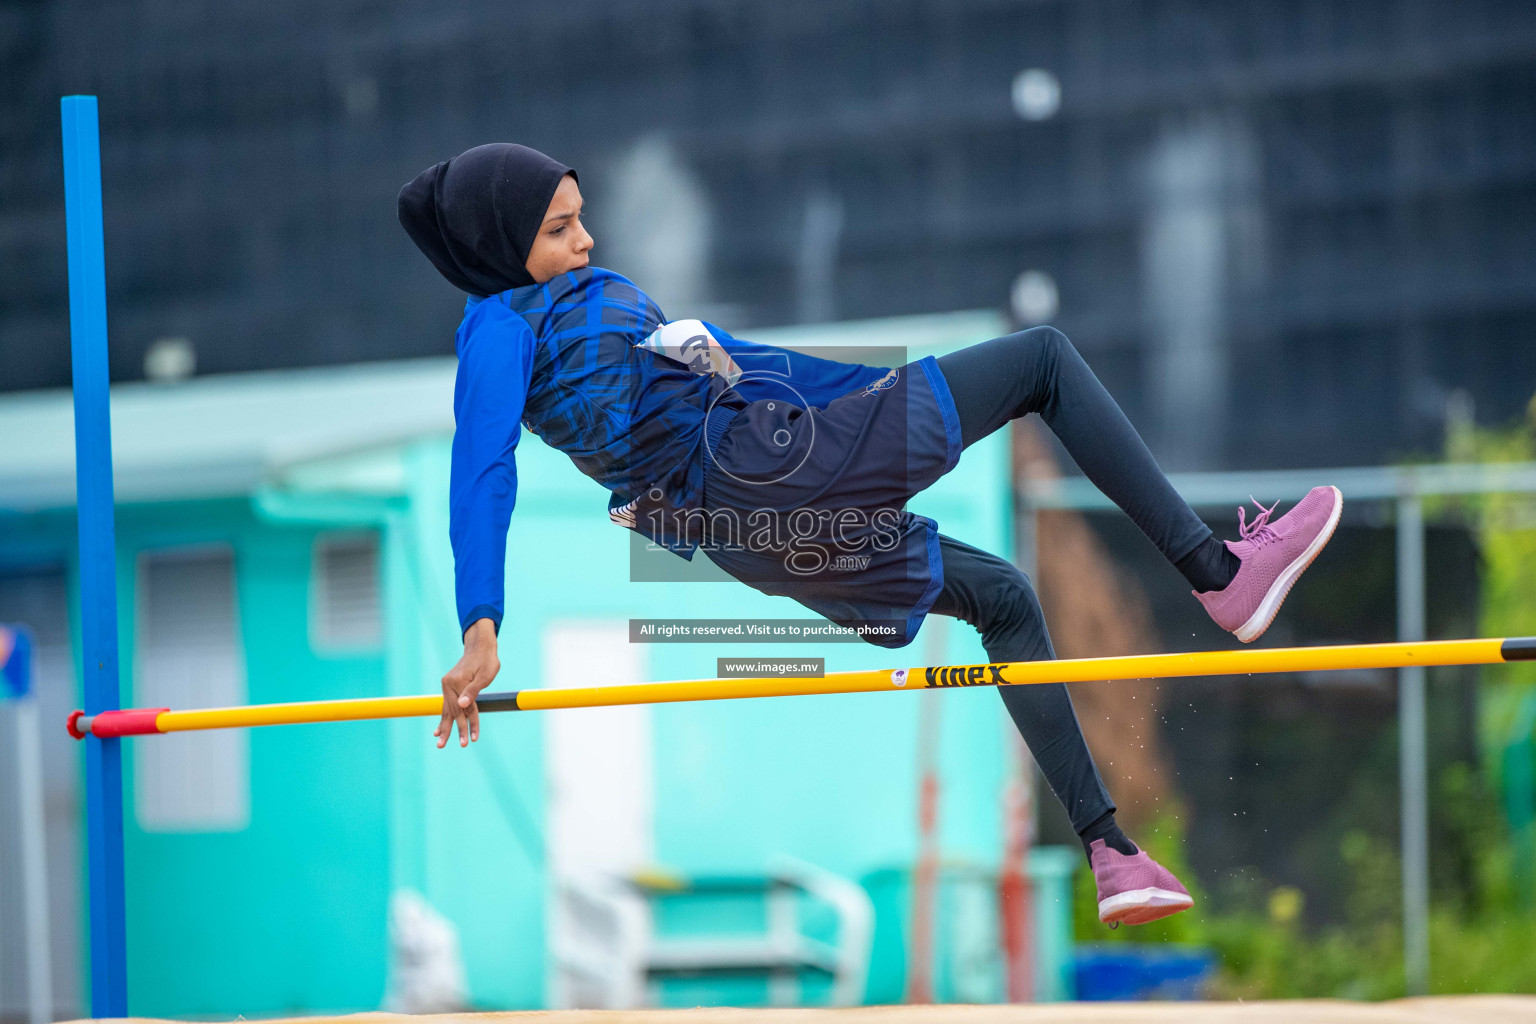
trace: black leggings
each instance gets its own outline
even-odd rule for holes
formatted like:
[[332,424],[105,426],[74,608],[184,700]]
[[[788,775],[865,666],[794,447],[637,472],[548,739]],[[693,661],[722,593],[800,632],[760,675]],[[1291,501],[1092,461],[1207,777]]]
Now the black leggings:
[[[1167,481],[1141,438],[1066,337],[1053,327],[1038,327],[969,347],[937,360],[955,401],[965,447],[1017,418],[1037,411],[1088,478],[1129,516],[1171,562],[1179,561],[1212,535]],[[1026,574],[1002,558],[940,536],[945,583],[930,612],[959,618],[978,628],[988,658],[995,662],[1052,659],[1055,655],[1041,608]],[[1079,832],[1115,808],[1093,762],[1064,684],[1002,687],[1001,698],[1047,780]]]

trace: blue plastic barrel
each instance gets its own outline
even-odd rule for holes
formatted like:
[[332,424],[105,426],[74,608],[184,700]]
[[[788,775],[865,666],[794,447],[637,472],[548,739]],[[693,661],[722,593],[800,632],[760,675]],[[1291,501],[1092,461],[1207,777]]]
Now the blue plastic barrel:
[[1077,999],[1088,1001],[1141,1000],[1193,1000],[1202,998],[1204,986],[1216,968],[1216,955],[1208,948],[1170,944],[1106,943],[1077,945],[1074,955],[1074,971]]

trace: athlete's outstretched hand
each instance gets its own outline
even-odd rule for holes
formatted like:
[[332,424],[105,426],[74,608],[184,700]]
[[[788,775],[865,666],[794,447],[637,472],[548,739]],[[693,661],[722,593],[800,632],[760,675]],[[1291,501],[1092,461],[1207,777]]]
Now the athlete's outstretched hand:
[[458,724],[461,748],[478,739],[478,708],[475,702],[477,695],[493,681],[499,670],[495,628],[491,618],[481,618],[464,633],[465,652],[455,666],[442,678],[443,704],[442,716],[434,734],[439,749],[444,748],[452,734],[455,720]]

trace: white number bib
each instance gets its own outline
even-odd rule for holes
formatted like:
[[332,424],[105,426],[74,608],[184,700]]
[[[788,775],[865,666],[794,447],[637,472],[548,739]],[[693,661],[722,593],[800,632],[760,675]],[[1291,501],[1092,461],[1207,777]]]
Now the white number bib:
[[685,365],[697,374],[721,374],[729,385],[734,385],[743,372],[728,352],[713,336],[702,322],[696,319],[684,319],[662,325],[637,346],[652,351]]

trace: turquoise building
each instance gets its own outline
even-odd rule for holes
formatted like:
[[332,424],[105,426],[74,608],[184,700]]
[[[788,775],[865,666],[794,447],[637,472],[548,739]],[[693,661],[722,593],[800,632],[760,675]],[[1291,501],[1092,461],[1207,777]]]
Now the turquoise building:
[[[930,722],[941,791],[938,837],[945,870],[936,921],[936,986],[940,999],[1001,999],[994,907],[953,879],[994,877],[1003,853],[1004,792],[1018,757],[995,693],[961,692],[832,696],[491,716],[471,749],[436,749],[427,719],[291,727],[130,740],[125,758],[130,1011],[139,1016],[266,1015],[378,1008],[390,996],[390,894],[415,891],[456,930],[470,1005],[484,1009],[545,1007],[554,999],[549,934],[558,876],[577,868],[748,876],[787,856],[859,883],[871,897],[875,918],[865,1001],[898,1002],[906,989],[909,876],[918,852],[919,723]],[[112,392],[124,705],[184,707],[433,692],[458,653],[446,503],[453,359],[124,385]],[[805,609],[729,581],[631,582],[637,537],[607,520],[604,492],[530,434],[518,449],[519,497],[510,535],[500,689],[715,676],[718,656],[814,656],[830,670],[986,660],[970,628],[934,618],[914,644],[896,653],[862,644],[628,644],[629,618],[809,618]],[[63,736],[63,715],[78,702],[67,604],[75,588],[72,423],[68,393],[23,393],[0,399],[0,621],[27,621],[38,637],[38,675],[47,719],[60,727],[46,736],[55,988],[60,1013],[84,1004],[78,747]],[[911,505],[966,542],[1005,553],[1011,548],[1007,436],[1001,433],[971,448],[955,471]],[[1007,330],[995,313],[967,313],[756,332],[754,339],[781,345],[904,346],[910,359],[990,338]],[[1036,903],[1039,994],[1064,996],[1068,898],[1042,876]],[[749,990],[722,990],[721,999],[751,1000]]]

